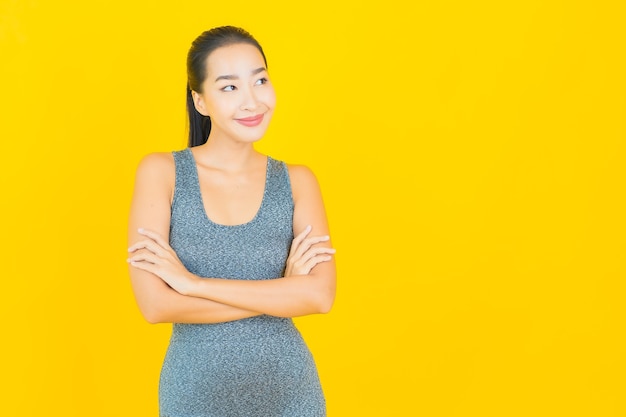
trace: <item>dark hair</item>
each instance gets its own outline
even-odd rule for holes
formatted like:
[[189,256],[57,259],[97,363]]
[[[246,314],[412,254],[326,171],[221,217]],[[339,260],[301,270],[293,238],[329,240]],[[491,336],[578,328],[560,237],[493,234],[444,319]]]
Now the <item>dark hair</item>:
[[242,43],[253,45],[258,49],[262,56],[267,68],[267,60],[260,44],[256,41],[252,35],[243,29],[231,26],[221,26],[204,32],[194,40],[188,53],[187,60],[187,75],[188,79],[187,88],[187,109],[189,121],[189,139],[188,146],[191,147],[204,144],[208,139],[211,127],[211,122],[210,118],[199,113],[195,108],[191,91],[202,93],[202,85],[206,77],[206,65],[208,56],[215,50],[221,47]]

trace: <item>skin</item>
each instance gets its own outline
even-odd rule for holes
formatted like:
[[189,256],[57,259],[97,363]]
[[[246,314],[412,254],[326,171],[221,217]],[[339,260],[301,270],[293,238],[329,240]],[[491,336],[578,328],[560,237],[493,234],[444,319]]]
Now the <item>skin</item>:
[[[186,269],[167,242],[175,179],[175,168],[172,153],[153,153],[143,158],[137,169],[129,222],[129,270],[135,298],[144,317],[151,323],[169,322],[188,323],[217,323],[266,314],[283,317],[290,317],[329,312],[334,301],[336,288],[336,269],[322,197],[316,177],[306,166],[288,165],[294,203],[293,229],[295,238],[292,244],[284,277],[265,281],[230,280],[219,277],[198,277]],[[251,221],[260,207],[264,191],[267,157],[254,149],[254,143],[263,137],[270,121],[276,101],[274,92],[261,54],[255,47],[247,44],[235,44],[216,49],[207,58],[207,76],[200,92],[192,91],[195,106],[200,113],[211,117],[212,127],[208,142],[192,149],[197,165],[201,192],[207,216],[216,224],[237,225]],[[244,119],[262,115],[262,120],[254,126],[247,126]]]

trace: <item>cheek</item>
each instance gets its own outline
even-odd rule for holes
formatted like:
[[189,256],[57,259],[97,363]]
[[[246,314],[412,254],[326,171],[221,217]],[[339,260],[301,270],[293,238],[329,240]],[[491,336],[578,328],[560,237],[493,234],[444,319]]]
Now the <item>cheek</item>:
[[237,103],[234,99],[234,95],[222,94],[216,94],[211,96],[207,102],[207,106],[208,110],[210,116],[214,117],[218,117],[221,115],[225,115],[230,113],[237,108]]
[[263,101],[268,107],[273,108],[274,108],[276,103],[276,99],[275,90],[271,87],[263,90]]

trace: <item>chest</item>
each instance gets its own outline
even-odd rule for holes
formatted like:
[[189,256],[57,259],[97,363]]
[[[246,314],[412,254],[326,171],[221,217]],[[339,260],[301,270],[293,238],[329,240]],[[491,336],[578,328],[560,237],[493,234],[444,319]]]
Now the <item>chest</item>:
[[293,218],[294,206],[289,181],[285,167],[272,161],[266,171],[248,177],[224,176],[199,169],[197,177],[195,166],[184,159],[185,154],[177,154],[177,169],[176,184],[171,208],[170,243],[187,269],[201,276],[243,279],[267,279],[281,276],[293,237]]
[[249,222],[255,218],[263,202],[266,185],[266,175],[264,170],[238,175],[230,175],[205,169],[198,169],[198,178],[199,192],[205,214],[214,223],[233,226]]

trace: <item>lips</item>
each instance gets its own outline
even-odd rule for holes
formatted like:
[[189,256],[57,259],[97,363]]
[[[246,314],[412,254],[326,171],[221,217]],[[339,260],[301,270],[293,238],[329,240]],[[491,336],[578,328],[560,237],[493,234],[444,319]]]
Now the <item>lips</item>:
[[263,121],[264,115],[263,113],[255,116],[248,117],[235,119],[237,122],[245,126],[249,127],[253,127],[258,125]]

